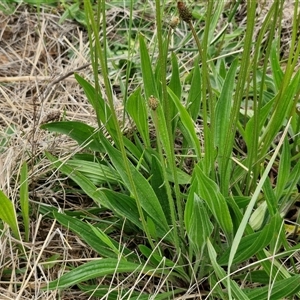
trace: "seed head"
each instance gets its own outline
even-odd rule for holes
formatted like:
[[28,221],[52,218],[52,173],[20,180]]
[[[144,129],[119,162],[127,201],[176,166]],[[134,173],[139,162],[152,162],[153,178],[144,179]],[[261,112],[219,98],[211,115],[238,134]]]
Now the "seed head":
[[169,24],[172,29],[175,29],[179,23],[179,18],[175,16],[175,17],[172,18]]
[[159,101],[152,95],[151,95],[148,100],[148,104],[150,108],[154,111],[156,110],[159,104]]
[[178,1],[177,4],[177,6],[180,18],[185,22],[188,23],[191,21],[192,17],[192,15],[190,11],[182,1]]

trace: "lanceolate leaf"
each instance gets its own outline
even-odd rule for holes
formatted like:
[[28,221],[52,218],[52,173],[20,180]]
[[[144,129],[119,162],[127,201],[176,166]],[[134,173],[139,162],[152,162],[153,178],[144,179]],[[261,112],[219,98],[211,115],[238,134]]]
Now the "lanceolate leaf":
[[200,71],[199,62],[200,61],[196,60],[194,66],[193,72],[193,76],[190,89],[188,96],[187,103],[187,108],[190,115],[194,122],[197,118],[200,112],[201,98],[201,87],[202,89],[201,82],[201,76]]
[[[277,216],[272,218],[269,224],[268,224],[259,232],[254,233],[250,235],[243,237],[239,244],[236,254],[234,258],[233,263],[238,263],[243,262],[252,257],[257,253],[267,247],[274,238],[279,231],[280,223],[281,218]],[[221,265],[227,265],[231,248],[228,248],[227,250],[217,262]]]
[[[218,277],[227,288],[228,289],[230,288],[235,297],[235,299],[244,300],[248,300],[250,299],[243,291],[238,285],[235,281],[231,280],[226,280],[226,273],[221,266],[217,263],[216,258],[217,254],[210,240],[209,239],[207,240],[208,250],[209,256],[213,267]],[[227,297],[227,292],[226,295]]]
[[[121,273],[127,273],[131,272],[138,273],[143,272],[141,273],[154,274],[154,269],[148,266],[122,260],[110,258],[105,259],[93,260],[70,271],[59,278],[49,283],[45,289],[51,289],[49,290],[66,288],[88,280],[100,277]],[[155,270],[156,274],[164,273],[161,271]]]
[[147,48],[144,39],[142,35],[139,35],[140,54],[141,58],[141,66],[144,85],[145,92],[147,100],[151,95],[158,97],[158,94],[156,84],[154,79],[154,75],[152,70],[152,66]]
[[11,201],[12,200],[8,199],[6,195],[0,190],[0,207],[1,205],[0,214],[0,219],[1,219],[9,225],[14,235],[17,239],[21,239],[20,238],[17,221],[17,215],[16,215],[14,206]]
[[76,141],[80,145],[88,148],[94,151],[102,151],[103,148],[97,139],[97,131],[92,127],[88,125],[81,122],[73,122],[69,121],[67,122],[54,122],[46,124],[41,125],[41,129],[46,129],[52,132],[62,133],[67,135]]
[[88,82],[80,76],[77,74],[75,74],[75,77],[78,82],[84,90],[86,96],[89,101],[92,105],[97,115],[97,119],[98,117],[104,126],[105,125],[106,130],[113,136],[115,136],[116,131],[114,125],[113,119],[111,116],[111,111],[108,105],[99,93],[96,93],[96,91],[94,87]]
[[126,103],[126,109],[132,118],[146,146],[150,146],[149,130],[147,110],[146,108],[146,104],[144,99],[141,95],[141,90],[139,87],[135,92],[131,94]]
[[[179,100],[181,97],[181,84],[180,79],[179,68],[177,59],[176,55],[172,52],[171,58],[172,66],[172,75],[170,80],[169,87],[174,93],[177,97]],[[175,104],[171,101],[169,101],[169,106],[170,104],[169,111],[172,122],[172,129],[173,131],[175,126],[176,127],[177,120],[176,115],[177,113]]]
[[154,295],[156,300],[166,300],[173,299],[176,294],[182,293],[182,289],[178,289],[167,292],[160,293],[155,295],[143,294],[140,292],[133,291],[135,286],[133,286],[126,288],[122,287],[122,289],[113,289],[108,285],[94,285],[90,284],[88,285],[84,285],[78,284],[78,287],[83,291],[93,296],[93,298],[97,297],[100,299],[111,300],[122,299],[126,299],[135,300],[150,300]]
[[[151,218],[152,218],[156,225],[162,232],[167,233],[169,229],[167,221],[161,206],[157,197],[155,193],[149,183],[142,174],[138,172],[130,162],[128,161],[130,167],[130,171],[132,175],[134,185],[138,195],[138,199],[134,200],[139,201],[142,207]],[[116,149],[103,137],[102,140],[104,146],[112,162],[127,188],[133,194],[131,183],[124,167],[123,159],[121,153]]]
[[[69,176],[72,180],[78,184],[85,193],[95,201],[98,205],[103,206],[111,210],[123,218],[126,218],[138,227],[142,229],[142,228],[135,200],[129,196],[105,189],[100,189],[95,186],[92,181],[85,176],[79,171],[65,164],[58,160],[53,156],[48,153],[45,153],[50,161],[63,173]],[[157,226],[157,231],[160,237],[164,236],[167,230],[161,226]]]
[[213,226],[210,220],[204,204],[204,201],[199,198],[197,194],[193,192],[189,195],[185,210],[184,218],[188,237],[192,247],[194,248],[195,253],[200,253],[206,243],[207,239],[211,234],[213,230]]
[[109,204],[108,204],[106,199],[98,188],[87,178],[78,171],[71,167],[65,164],[49,153],[46,153],[47,158],[52,162],[55,167],[65,174],[69,176],[73,181],[77,183],[86,194],[99,204],[103,205],[105,207],[109,207]]
[[223,152],[224,146],[228,138],[229,122],[232,104],[233,103],[232,99],[233,99],[234,90],[235,76],[238,65],[238,60],[236,60],[232,63],[228,72],[222,88],[221,94],[216,106],[216,118],[215,135],[214,133],[215,139],[215,146],[218,147],[218,152],[221,157],[225,154]]
[[200,160],[201,156],[201,151],[200,146],[199,139],[196,134],[194,123],[188,112],[171,89],[168,88],[168,92],[176,106],[180,115],[180,118],[182,123],[186,128],[188,133],[189,133],[191,141],[193,142],[193,146],[195,150],[198,159]]
[[284,75],[282,69],[281,69],[278,57],[278,51],[277,47],[278,41],[276,40],[275,39],[272,45],[271,54],[270,58],[273,76],[276,89],[276,93],[279,90],[282,83],[283,77]]
[[[75,233],[84,241],[90,246],[100,255],[104,257],[116,258],[119,256],[111,249],[100,239],[96,235],[92,230],[91,225],[87,224],[80,220],[67,215],[56,212],[53,212],[55,219],[61,224]],[[131,251],[125,248],[122,248],[124,256],[129,254]],[[119,247],[119,244],[110,238],[110,242],[117,248]]]
[[281,157],[279,161],[279,167],[277,181],[276,186],[276,190],[275,194],[277,199],[280,199],[284,190],[285,186],[286,188],[287,183],[290,179],[291,158],[291,154],[288,140],[286,139],[285,139],[282,150]]
[[201,169],[199,163],[194,170],[196,176],[199,182],[199,187],[197,192],[200,197],[206,202],[214,217],[217,221],[220,226],[224,231],[230,242],[233,237],[233,225],[227,204],[225,199],[219,190],[217,184],[207,177]]
[[[232,64],[226,76],[221,93],[220,98],[216,104],[215,119],[215,128],[214,138],[215,136],[214,144],[218,151],[218,161],[220,176],[221,188],[220,186],[221,191],[225,193],[228,189],[231,169],[231,162],[224,159],[226,156],[226,152],[228,148],[228,142],[230,139],[232,128],[229,128],[230,124],[230,116],[232,111],[233,99],[235,84],[235,77],[238,65],[238,60],[235,60]],[[213,151],[213,149],[210,150]]]
[[[292,296],[296,295],[300,290],[300,275],[294,275],[294,276],[278,281],[274,282],[270,282],[269,286],[247,289],[243,290],[249,298],[252,299],[266,300],[271,299],[273,300],[290,299],[289,297]],[[296,298],[292,298],[291,299],[295,299]]]

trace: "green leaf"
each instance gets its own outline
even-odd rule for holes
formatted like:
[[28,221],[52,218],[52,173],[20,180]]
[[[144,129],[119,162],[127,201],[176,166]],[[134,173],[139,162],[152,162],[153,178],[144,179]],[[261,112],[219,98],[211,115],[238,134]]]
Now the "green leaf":
[[274,40],[273,44],[272,44],[270,60],[271,60],[271,64],[272,72],[276,89],[276,93],[279,90],[283,80],[284,75],[282,70],[281,69],[280,64],[278,58],[278,48],[277,50],[278,41],[276,40]]
[[215,145],[218,149],[219,156],[223,158],[224,152],[224,148],[228,138],[229,124],[228,120],[230,119],[231,110],[235,84],[235,76],[237,69],[238,65],[238,61],[237,59],[233,61],[225,79],[221,93],[220,97],[216,105],[215,120],[216,118],[215,132],[214,137],[215,135]]
[[[77,183],[85,193],[95,201],[98,205],[103,206],[112,210],[117,214],[129,220],[138,227],[142,229],[141,223],[139,219],[140,217],[137,209],[136,204],[134,199],[126,195],[117,193],[109,190],[103,189],[99,189],[94,185],[92,181],[78,171],[68,165],[68,163],[63,163],[48,153],[46,155],[51,162],[63,173],[70,177],[73,181]],[[165,230],[161,230],[161,228],[158,228],[158,231],[161,237],[165,234]]]
[[[279,231],[280,223],[281,219],[278,215],[272,218],[270,222],[259,232],[254,233],[246,236],[242,238],[238,246],[236,254],[233,261],[236,264],[244,262],[252,257],[257,253],[267,247]],[[231,249],[231,247],[229,247],[218,261],[219,265],[227,265]]]
[[102,277],[115,274],[126,273],[134,273],[153,274],[153,273],[158,274],[164,273],[164,271],[154,270],[149,266],[112,258],[103,258],[105,259],[94,260],[87,263],[78,267],[63,275],[59,278],[49,283],[45,289],[49,290],[66,288],[91,279]]
[[[136,201],[139,201],[142,207],[151,218],[152,218],[156,225],[162,232],[167,233],[169,229],[164,213],[155,193],[149,183],[141,173],[136,170],[129,160],[128,162],[132,176],[133,183],[137,192],[138,198]],[[128,175],[125,170],[124,165],[123,159],[121,154],[118,150],[111,146],[109,142],[103,136],[102,142],[105,149],[117,171],[123,180],[123,181],[132,195],[133,193],[132,187]]]
[[[143,229],[140,219],[139,213],[136,204],[135,200],[131,197],[125,194],[120,193],[107,189],[101,189],[101,191],[107,200],[108,204],[109,203],[108,207],[114,211],[117,215],[122,216],[122,218],[126,218],[127,219],[139,228]],[[159,233],[162,237],[163,234],[160,230]]]
[[79,159],[70,159],[64,164],[78,171],[92,181],[93,184],[98,185],[105,183],[114,184],[121,182],[121,178],[115,172],[112,168],[105,165],[97,162],[87,161]]
[[193,70],[193,75],[190,89],[188,95],[187,104],[187,108],[190,115],[193,121],[195,121],[199,115],[201,102],[201,77],[199,64],[199,60],[197,59],[196,58]]
[[13,203],[6,196],[3,192],[4,191],[0,190],[0,208],[1,206],[0,213],[0,217],[3,221],[9,225],[15,237],[19,240],[21,240],[21,238],[19,234],[19,230],[18,226],[17,217],[14,207]]
[[223,230],[225,234],[229,241],[231,241],[233,236],[233,225],[227,204],[226,200],[220,192],[217,184],[207,177],[201,169],[199,164],[195,167],[194,171],[199,183],[197,194],[206,202],[210,210],[220,226]]
[[295,96],[299,93],[300,89],[300,84],[299,86],[300,78],[300,70],[298,70],[291,81],[289,83],[287,87],[279,94],[277,96],[275,100],[273,113],[271,119],[267,124],[263,135],[260,140],[260,143],[263,149],[262,151],[263,153],[267,152],[271,144],[278,133],[281,130],[282,126],[286,126],[287,122],[287,118],[290,114],[295,102]]
[[105,207],[109,207],[109,203],[108,205],[107,200],[104,196],[103,198],[103,194],[92,182],[92,181],[87,178],[82,174],[78,171],[59,160],[57,158],[46,152],[45,154],[50,161],[51,161],[53,165],[63,173],[67,175],[75,182],[80,186],[84,193],[90,197],[97,203],[104,206]]
[[201,154],[201,150],[198,136],[197,136],[194,123],[185,107],[182,104],[175,94],[174,94],[172,90],[168,88],[168,92],[176,106],[180,115],[180,118],[182,123],[185,127],[190,137],[190,139],[193,143],[193,147],[197,156],[198,160],[200,160],[202,156]]
[[[96,235],[90,224],[87,224],[80,220],[76,218],[57,212],[53,212],[55,219],[61,224],[75,233],[85,242],[100,255],[104,257],[117,258],[118,254],[113,250],[118,249],[119,245],[116,241],[108,237],[107,238],[113,247],[113,248],[108,247],[107,244]],[[124,256],[129,254],[131,250],[125,249],[127,248],[122,247],[123,253]]]
[[135,123],[140,134],[145,144],[145,146],[150,147],[149,129],[148,118],[145,100],[142,98],[141,94],[141,90],[139,87],[135,92],[131,94],[126,103],[126,110],[130,115]]
[[204,201],[199,198],[195,192],[194,194],[194,188],[191,188],[186,205],[184,214],[184,218],[187,234],[190,242],[193,248],[195,253],[200,253],[205,245],[208,237],[210,236],[213,230],[213,226],[211,222],[204,204]]
[[126,299],[135,300],[152,300],[154,295],[156,300],[167,300],[172,299],[175,295],[183,292],[182,289],[178,289],[153,295],[153,294],[150,295],[144,292],[139,292],[133,291],[134,287],[126,288],[122,287],[122,289],[114,290],[111,286],[107,285],[84,285],[78,284],[78,287],[84,292],[90,294],[93,298],[97,297],[100,299],[111,300],[122,299]]
[[[180,75],[178,63],[177,58],[174,52],[172,52],[171,57],[172,69],[172,73],[169,85],[169,87],[177,97],[179,99],[181,99],[181,88]],[[169,111],[170,117],[172,121],[172,131],[174,131],[176,127],[177,119],[176,117],[177,113],[175,104],[171,101],[169,101]]]
[[172,51],[171,57],[172,69],[172,73],[169,85],[169,87],[177,97],[179,100],[181,97],[181,85],[179,69],[177,58],[175,53],[173,52]]
[[245,289],[244,291],[249,298],[252,299],[266,300],[270,299],[275,300],[287,299],[287,298],[295,296],[300,290],[300,275],[296,275],[279,281],[271,282],[270,281],[270,285],[263,287],[256,287],[254,290],[253,288],[249,289]]
[[103,151],[103,148],[97,139],[98,132],[94,128],[81,122],[68,121],[66,122],[54,122],[46,124],[41,125],[41,128],[48,130],[52,132],[55,132],[67,135],[76,141],[80,146],[91,149],[93,151]]
[[261,132],[266,121],[269,116],[272,109],[273,103],[274,105],[275,98],[274,98],[271,100],[262,107],[258,113],[259,113],[258,120],[259,120],[259,124],[258,125],[253,122],[255,122],[255,118],[253,115],[247,123],[246,126],[244,133],[244,138],[248,148],[252,147],[253,143],[253,131],[256,125],[258,131]]
[[[250,299],[237,284],[236,282],[230,279],[228,284],[228,280],[225,280],[227,275],[226,273],[220,266],[217,262],[216,259],[217,254],[210,240],[208,239],[207,243],[209,256],[213,267],[216,273],[216,274],[220,280],[227,288],[227,289],[231,289],[233,294],[235,295],[235,299],[244,300],[250,300]],[[226,297],[222,298],[225,299],[225,298]],[[227,297],[227,292],[226,295]]]
[[83,89],[85,94],[86,95],[89,102],[90,102],[94,109],[97,115],[97,119],[101,121],[105,126],[105,129],[110,133],[112,137],[116,137],[116,131],[111,111],[109,106],[102,97],[99,93],[97,93],[95,88],[88,82],[83,78],[77,74],[75,74],[75,77],[78,82]]
[[[237,59],[233,61],[227,74],[224,82],[222,86],[222,90],[218,101],[216,105],[215,114],[215,119],[214,146],[218,152],[218,164],[219,172],[221,180],[221,184],[220,189],[225,194],[228,189],[231,170],[231,162],[224,158],[227,157],[228,142],[232,133],[232,128],[229,128],[232,109],[233,103],[233,99],[235,84],[235,77],[238,65],[238,61]],[[210,149],[205,152],[213,153],[214,149]],[[208,143],[207,147],[212,144]],[[232,145],[229,147],[232,148]]]
[[[214,35],[215,33],[220,31],[219,27],[217,30],[218,23],[219,25],[220,16],[224,11],[224,7],[225,3],[224,1],[220,1],[219,3],[218,1],[218,5],[215,5],[215,11],[214,11],[211,19],[210,20],[209,24],[205,25],[208,26],[209,26],[208,43],[209,46],[211,44],[209,43],[214,43]],[[222,31],[224,30],[223,28]]]
[[110,249],[119,257],[123,255],[123,248],[121,253],[120,251],[119,248],[120,245],[110,238],[104,231],[97,227],[95,227],[91,224],[89,222],[88,226],[89,225],[91,229],[94,234],[95,238],[97,237],[98,239],[99,240]]
[[289,145],[288,139],[286,138],[283,144],[283,146],[281,156],[279,160],[279,166],[277,180],[276,184],[275,193],[277,199],[280,199],[287,184],[290,179],[291,158],[291,153]]
[[150,180],[151,186],[155,192],[163,210],[167,220],[170,222],[171,221],[170,210],[168,203],[168,198],[165,185],[164,184],[164,179],[162,171],[162,167],[161,167],[159,159],[155,156],[153,154],[152,158],[151,169],[151,176]]
[[157,98],[158,98],[158,94],[156,85],[153,72],[152,69],[152,64],[150,60],[149,54],[143,37],[140,33],[139,38],[140,52],[141,62],[141,66],[143,79],[144,87],[146,98],[147,100],[152,95]]

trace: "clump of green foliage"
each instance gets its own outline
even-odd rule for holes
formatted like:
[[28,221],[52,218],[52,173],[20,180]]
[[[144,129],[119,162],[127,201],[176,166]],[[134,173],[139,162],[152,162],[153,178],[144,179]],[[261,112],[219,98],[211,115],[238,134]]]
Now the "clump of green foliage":
[[[296,269],[293,254],[299,251],[300,245],[291,246],[287,240],[283,217],[287,209],[295,202],[300,175],[299,146],[299,116],[296,103],[300,93],[300,71],[294,72],[300,50],[300,43],[297,44],[297,26],[300,17],[295,13],[290,55],[283,72],[279,59],[279,40],[274,38],[280,19],[281,1],[274,1],[254,44],[253,37],[255,22],[255,6],[253,1],[247,1],[247,27],[240,45],[242,51],[230,51],[236,35],[226,36],[227,23],[216,36],[219,19],[224,9],[224,1],[209,1],[206,6],[204,31],[199,34],[197,27],[202,20],[196,12],[185,20],[196,43],[198,54],[190,70],[188,92],[183,92],[186,82],[182,80],[180,62],[177,51],[168,51],[169,41],[174,29],[163,30],[161,1],[155,0],[157,48],[149,50],[146,38],[141,33],[137,36],[142,78],[139,86],[127,96],[126,87],[124,94],[124,111],[135,128],[131,137],[124,135],[115,109],[111,81],[108,68],[108,47],[106,33],[105,1],[99,1],[95,15],[89,0],[84,0],[84,7],[90,41],[91,58],[95,79],[93,84],[76,74],[77,80],[95,111],[98,123],[97,129],[80,122],[55,122],[43,125],[44,129],[69,135],[88,151],[84,154],[63,162],[49,153],[46,154],[53,166],[69,177],[98,205],[112,212],[116,218],[109,226],[122,234],[118,240],[105,231],[100,221],[91,222],[52,210],[53,218],[76,233],[88,245],[98,253],[101,259],[83,264],[48,284],[47,289],[63,289],[73,285],[98,297],[109,299],[169,299],[192,292],[196,297],[224,299],[282,299],[300,294],[299,276]],[[131,68],[129,62],[126,66],[126,75],[122,86],[127,87]],[[105,276],[107,284],[95,285],[91,280]],[[272,167],[276,169],[277,175],[275,184],[268,175]],[[133,251],[129,242],[134,236],[140,236]],[[200,122],[203,126],[202,138],[194,125]],[[104,79],[105,91],[101,89],[99,75]],[[136,283],[131,287],[121,283],[129,280]],[[261,44],[266,35],[267,40],[262,53]],[[147,293],[145,286],[151,286],[152,294]],[[178,2],[178,9],[186,8],[182,2]],[[245,143],[242,148],[237,141],[237,137]],[[279,143],[273,143],[278,134],[281,138]],[[190,172],[184,171],[188,159]],[[128,53],[135,50],[128,44]],[[131,37],[131,22],[127,33]],[[131,2],[130,11],[132,16],[133,6]]]

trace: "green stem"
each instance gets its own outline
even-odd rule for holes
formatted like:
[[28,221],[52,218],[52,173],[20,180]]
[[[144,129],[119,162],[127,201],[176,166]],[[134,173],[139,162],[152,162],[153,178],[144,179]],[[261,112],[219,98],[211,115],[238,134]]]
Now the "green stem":
[[[215,175],[214,170],[214,163],[212,149],[214,149],[214,140],[215,106],[215,102],[214,97],[210,83],[209,76],[207,61],[207,51],[208,43],[209,25],[205,28],[202,48],[199,38],[195,29],[191,21],[188,22],[189,26],[191,30],[198,49],[199,55],[202,65],[202,87],[201,91],[202,93],[202,112],[204,128],[204,132],[205,166],[205,171],[208,176],[212,171],[212,178],[214,179]],[[210,17],[212,13],[213,7],[213,1],[209,1],[207,13],[207,18],[206,23],[210,25]],[[210,120],[208,123],[208,113],[209,112]],[[210,121],[210,129],[208,124]],[[208,102],[207,102],[207,94],[208,96]]]
[[[169,162],[168,163],[172,172],[174,180],[175,190],[176,204],[178,216],[179,224],[180,235],[183,239],[184,235],[183,209],[181,200],[180,191],[177,174],[176,167],[174,151],[174,147],[171,117],[170,106],[170,99],[167,92],[166,69],[166,65],[168,49],[168,42],[166,48],[166,52],[164,52],[162,27],[160,0],[156,0],[156,16],[157,36],[159,52],[159,65],[161,66],[160,73],[161,76],[162,96],[163,111],[164,111],[168,135],[169,137],[170,147],[172,153],[171,157],[168,157]],[[178,234],[178,228],[176,218],[176,213],[174,208],[173,199],[170,190],[168,193],[168,188],[169,182],[166,183],[172,220],[174,228],[174,232],[175,244],[178,252],[180,248],[180,240]],[[165,170],[164,160],[162,159],[163,170]],[[166,181],[167,181],[167,175],[165,171],[164,177]],[[159,135],[159,127],[157,127],[157,132]]]

